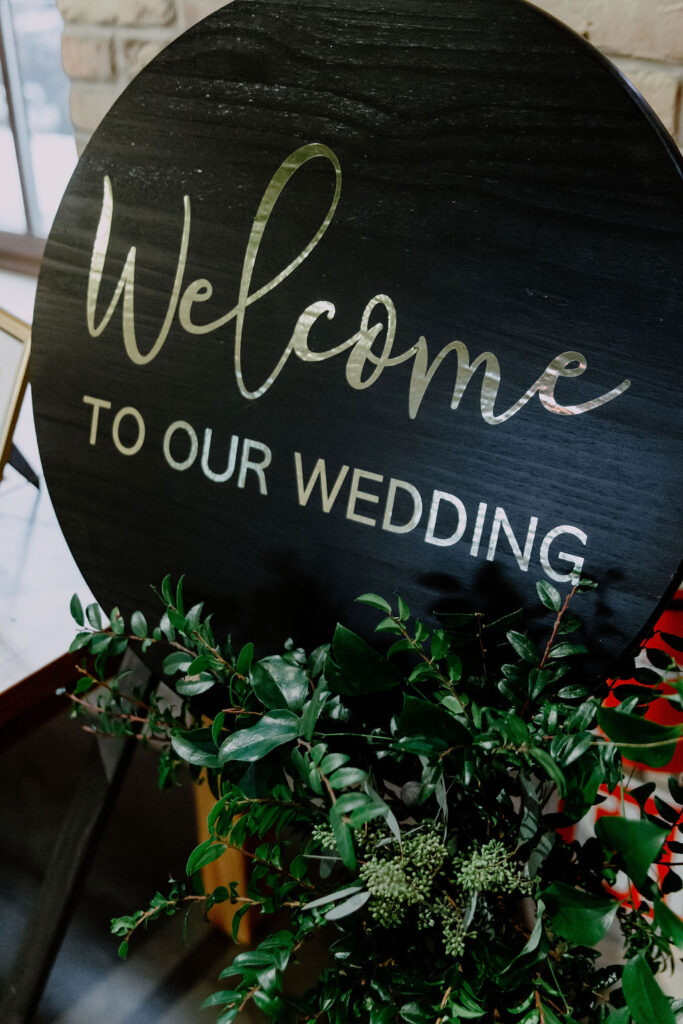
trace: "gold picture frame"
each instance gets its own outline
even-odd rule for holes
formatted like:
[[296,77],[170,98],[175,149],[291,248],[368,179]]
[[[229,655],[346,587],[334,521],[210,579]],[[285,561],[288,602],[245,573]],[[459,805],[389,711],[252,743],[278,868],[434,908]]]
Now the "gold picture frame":
[[13,434],[28,380],[31,334],[31,329],[29,324],[0,307],[0,481],[11,451]]

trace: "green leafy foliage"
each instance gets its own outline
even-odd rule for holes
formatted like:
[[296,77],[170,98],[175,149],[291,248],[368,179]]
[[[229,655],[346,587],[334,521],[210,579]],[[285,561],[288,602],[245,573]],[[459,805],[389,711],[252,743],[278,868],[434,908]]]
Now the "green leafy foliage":
[[615,817],[603,817],[597,822],[596,833],[606,847],[617,851],[629,876],[640,889],[644,888],[650,866],[658,856],[668,835],[669,828],[663,829],[647,819],[631,820]]
[[662,767],[669,763],[674,755],[677,743],[683,732],[683,728],[679,726],[664,726],[644,719],[639,715],[619,709],[604,707],[598,712],[598,724],[615,743],[627,758],[639,761],[652,767]]
[[562,882],[555,882],[543,892],[544,901],[549,910],[550,924],[554,932],[566,939],[578,945],[594,946],[601,940],[614,920],[619,904],[609,895],[597,895],[585,892]]
[[628,961],[624,968],[623,979],[623,990],[627,1006],[635,1024],[677,1024],[670,1002],[657,983],[644,954],[641,952]]
[[[676,1011],[654,976],[671,962],[671,946],[683,948],[683,924],[665,901],[681,884],[674,868],[659,876],[654,868],[666,853],[683,854],[676,832],[683,822],[683,786],[672,777],[666,799],[649,784],[629,786],[639,816],[602,815],[592,837],[570,840],[559,830],[580,820],[610,792],[619,800],[628,784],[621,757],[663,767],[670,760],[681,731],[646,719],[651,700],[661,695],[661,672],[682,690],[672,673],[672,660],[660,652],[635,669],[634,683],[602,684],[587,679],[581,661],[586,646],[573,638],[581,622],[568,605],[577,592],[593,590],[586,580],[564,594],[544,580],[536,588],[550,619],[543,638],[518,610],[491,623],[478,613],[446,613],[435,627],[411,618],[408,604],[369,593],[358,599],[377,619],[375,644],[339,624],[330,642],[309,654],[288,641],[281,653],[259,658],[251,641],[235,648],[230,637],[217,637],[201,603],[185,609],[183,583],[165,577],[158,592],[164,607],[156,625],[135,611],[128,620],[115,608],[107,625],[98,607],[70,602],[78,631],[72,647],[85,655],[72,696],[74,714],[105,732],[133,734],[159,748],[159,783],[173,785],[181,768],[207,780],[215,799],[207,820],[209,836],[189,852],[185,878],[153,896],[148,907],[112,922],[124,958],[137,930],[188,907],[231,903],[234,934],[250,909],[277,921],[278,929],[235,957],[205,1005],[227,1024],[253,1007],[275,1024],[401,1024],[459,1024],[466,1020],[513,1024],[673,1024]],[[127,647],[152,650],[175,697],[127,693],[116,674],[117,660]],[[285,980],[290,967],[305,959],[310,938],[323,928],[329,939],[329,963],[308,991],[293,995]],[[247,849],[250,869],[246,886],[232,881],[204,893],[199,873],[231,847]],[[618,926],[624,936],[625,967],[598,964],[597,943]],[[608,890],[623,871],[643,901],[620,902]]]

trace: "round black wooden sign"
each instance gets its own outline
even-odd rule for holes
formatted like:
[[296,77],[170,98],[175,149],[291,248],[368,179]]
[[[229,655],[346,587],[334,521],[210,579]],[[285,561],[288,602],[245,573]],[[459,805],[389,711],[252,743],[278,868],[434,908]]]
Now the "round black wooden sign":
[[355,596],[365,591],[401,594],[413,609],[512,607],[535,600],[534,583],[543,577],[564,588],[579,571],[601,581],[590,626],[600,643],[597,662],[619,653],[651,616],[678,570],[677,523],[681,501],[680,446],[683,202],[681,161],[664,130],[613,68],[590,46],[523,0],[237,0],[172,43],[125,91],[90,142],[67,189],[47,245],[35,309],[33,371],[39,440],[50,493],[75,558],[100,602],[129,608],[154,605],[149,587],[167,573],[187,573],[187,587],[242,638],[322,640],[336,619],[359,626]]

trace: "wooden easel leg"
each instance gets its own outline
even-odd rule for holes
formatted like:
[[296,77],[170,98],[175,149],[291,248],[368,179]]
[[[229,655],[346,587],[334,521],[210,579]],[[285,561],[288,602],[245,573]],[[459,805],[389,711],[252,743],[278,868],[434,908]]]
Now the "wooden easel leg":
[[40,487],[40,479],[23,455],[13,443],[10,450],[8,462],[13,468],[23,476],[34,486],[39,489]]
[[[104,737],[94,743],[81,779],[62,826],[41,886],[25,926],[16,957],[9,974],[9,982],[0,1005],[0,1020],[5,1024],[27,1024],[36,1009],[62,941],[82,883],[123,781],[136,745],[136,739]],[[126,654],[123,666],[133,670],[126,680],[126,690],[134,687],[147,690],[152,674],[134,654]]]

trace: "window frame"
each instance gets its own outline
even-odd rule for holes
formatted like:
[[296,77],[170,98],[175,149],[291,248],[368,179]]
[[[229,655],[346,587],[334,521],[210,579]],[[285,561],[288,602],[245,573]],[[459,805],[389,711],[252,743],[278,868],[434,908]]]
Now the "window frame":
[[0,268],[8,270],[37,275],[45,245],[45,239],[40,228],[40,214],[32,158],[29,125],[24,101],[19,59],[10,0],[0,0],[0,65],[7,103],[9,126],[13,137],[27,231],[23,233],[0,231]]

